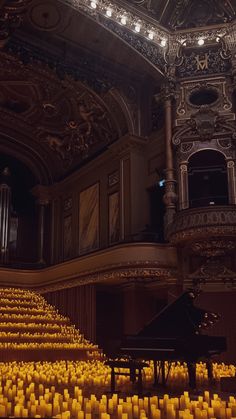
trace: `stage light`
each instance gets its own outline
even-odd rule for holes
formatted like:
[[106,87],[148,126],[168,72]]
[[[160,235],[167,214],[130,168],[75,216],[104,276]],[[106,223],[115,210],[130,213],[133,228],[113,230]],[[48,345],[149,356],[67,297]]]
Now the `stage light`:
[[154,36],[153,32],[149,32],[148,34],[148,38],[151,40],[155,39],[154,38]]
[[164,47],[165,47],[167,42],[166,39],[163,38],[161,41],[161,46]]
[[122,25],[126,25],[127,21],[127,18],[124,16],[122,16],[121,19],[121,23]]
[[112,10],[111,9],[107,9],[106,11],[106,15],[107,17],[111,17],[112,15]]
[[97,5],[98,4],[94,1],[90,1],[92,2],[90,4],[91,8],[96,9]]
[[200,45],[200,46],[204,45],[205,42],[203,38],[200,38],[198,41],[198,45]]

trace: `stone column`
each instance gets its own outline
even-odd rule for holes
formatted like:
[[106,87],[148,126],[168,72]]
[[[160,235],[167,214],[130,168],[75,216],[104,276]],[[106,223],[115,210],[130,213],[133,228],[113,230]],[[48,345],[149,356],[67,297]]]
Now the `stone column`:
[[5,265],[8,261],[8,253],[9,251],[8,246],[9,242],[10,224],[11,200],[11,189],[9,185],[10,172],[7,167],[1,172],[0,185],[0,229],[1,259],[1,263]]
[[227,167],[228,185],[228,190],[229,204],[234,205],[236,204],[236,193],[235,174],[235,162],[232,160],[228,160],[227,163]]
[[45,212],[46,208],[50,201],[47,187],[40,185],[36,185],[31,191],[31,193],[35,196],[36,200],[36,204],[38,207],[38,227],[37,260],[38,258],[37,263],[41,265],[45,265],[44,254],[44,247],[45,225]]
[[174,165],[173,160],[172,137],[172,103],[174,92],[174,86],[172,82],[168,82],[163,88],[162,93],[164,102],[165,116],[165,140],[166,158],[165,181],[165,193],[163,198],[166,208],[164,220],[165,226],[165,235],[168,240],[168,235],[167,231],[168,227],[173,221],[176,210],[176,206],[177,196],[175,192],[175,186],[176,182],[174,178]]
[[44,240],[45,220],[45,209],[48,204],[48,201],[44,201],[39,199],[37,202],[39,212],[38,213],[38,264],[45,264],[44,255]]

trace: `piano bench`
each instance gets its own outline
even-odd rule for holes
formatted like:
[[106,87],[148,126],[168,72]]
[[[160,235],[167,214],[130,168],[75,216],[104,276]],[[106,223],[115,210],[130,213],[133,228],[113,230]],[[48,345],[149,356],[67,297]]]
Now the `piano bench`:
[[[142,368],[150,366],[146,363],[141,361],[133,360],[109,360],[104,363],[109,366],[110,366],[111,370],[111,393],[115,393],[115,377],[116,375],[120,375],[129,376],[133,384],[137,381],[138,387],[138,396],[142,396],[143,387],[142,378]],[[125,372],[117,371],[117,369],[127,369],[130,371]]]

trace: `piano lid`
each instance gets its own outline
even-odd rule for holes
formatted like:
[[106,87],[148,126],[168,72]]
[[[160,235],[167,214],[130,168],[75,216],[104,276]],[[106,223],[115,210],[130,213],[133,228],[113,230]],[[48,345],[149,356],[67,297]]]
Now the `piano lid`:
[[136,336],[143,337],[184,337],[190,336],[197,333],[201,330],[206,329],[214,324],[214,323],[219,317],[218,315],[194,306],[194,299],[199,295],[199,291],[192,290],[188,290],[181,295],[163,309],[156,315],[153,318],[147,325],[142,328]]

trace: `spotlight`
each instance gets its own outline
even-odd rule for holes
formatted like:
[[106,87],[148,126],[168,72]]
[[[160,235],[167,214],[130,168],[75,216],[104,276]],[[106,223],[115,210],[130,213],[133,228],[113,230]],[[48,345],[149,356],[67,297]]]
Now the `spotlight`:
[[198,41],[198,45],[200,45],[200,46],[204,45],[205,42],[203,38],[200,38]]
[[153,32],[149,32],[148,34],[148,38],[151,40],[155,39],[154,38],[154,36]]
[[166,39],[163,38],[161,41],[161,46],[164,47],[166,46],[166,41],[167,43]]
[[111,17],[112,15],[112,10],[111,9],[107,9],[106,11],[106,15],[107,17]]
[[90,4],[91,8],[96,9],[97,5],[98,4],[94,1],[91,1]]
[[127,18],[124,16],[122,16],[121,19],[121,23],[122,25],[126,25],[127,21]]
[[220,37],[216,37],[216,42],[219,42],[220,41]]
[[141,27],[140,24],[137,23],[135,26],[135,30],[136,32],[140,32]]

